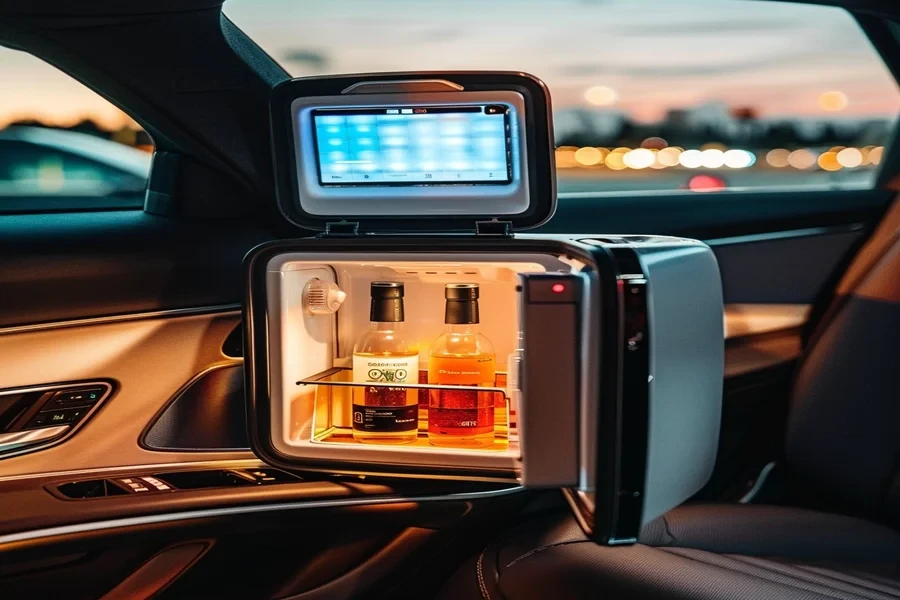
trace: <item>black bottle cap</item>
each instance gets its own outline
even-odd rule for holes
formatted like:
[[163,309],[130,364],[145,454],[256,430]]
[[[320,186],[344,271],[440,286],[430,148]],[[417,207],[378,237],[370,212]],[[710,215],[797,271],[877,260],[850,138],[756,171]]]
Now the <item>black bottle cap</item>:
[[404,284],[397,282],[372,282],[370,289],[371,298],[370,321],[375,322],[404,322],[404,307],[403,303],[404,291]]
[[460,284],[447,284],[445,288],[446,303],[445,308],[445,324],[479,324],[479,310],[478,306],[479,290],[478,284],[470,283],[462,283]]

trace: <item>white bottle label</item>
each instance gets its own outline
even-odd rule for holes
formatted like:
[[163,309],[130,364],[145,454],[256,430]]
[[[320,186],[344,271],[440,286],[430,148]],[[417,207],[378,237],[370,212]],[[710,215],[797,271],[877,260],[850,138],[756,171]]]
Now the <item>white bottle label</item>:
[[[418,424],[418,391],[414,389],[384,386],[358,388],[354,391],[353,414],[353,430],[383,433],[416,431]],[[418,383],[419,369],[418,365],[419,361],[418,355],[406,357],[371,357],[354,355],[353,360],[353,379],[355,383],[377,382],[391,384]]]
[[359,383],[369,382],[388,383],[418,383],[419,369],[419,355],[396,357],[378,357],[353,355],[353,381]]

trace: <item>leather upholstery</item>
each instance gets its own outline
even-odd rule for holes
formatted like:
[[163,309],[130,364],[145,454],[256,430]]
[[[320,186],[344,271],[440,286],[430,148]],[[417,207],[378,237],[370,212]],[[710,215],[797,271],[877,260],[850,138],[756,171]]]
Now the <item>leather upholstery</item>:
[[899,498],[887,492],[898,483],[897,460],[900,455],[900,437],[897,433],[900,420],[900,389],[896,375],[900,359],[898,348],[900,328],[900,204],[898,200],[885,216],[875,233],[857,255],[838,286],[837,295],[810,343],[797,377],[791,403],[786,440],[785,456],[788,468],[798,485],[819,507],[893,521]]
[[[900,535],[880,525],[803,509],[746,506],[716,507],[718,515],[709,520],[702,506],[676,509],[647,528],[642,540],[663,546],[601,547],[588,540],[570,514],[554,515],[526,524],[487,548],[457,573],[438,599],[524,600],[627,599],[744,600],[895,599],[900,596]],[[748,535],[746,546],[738,537]]]

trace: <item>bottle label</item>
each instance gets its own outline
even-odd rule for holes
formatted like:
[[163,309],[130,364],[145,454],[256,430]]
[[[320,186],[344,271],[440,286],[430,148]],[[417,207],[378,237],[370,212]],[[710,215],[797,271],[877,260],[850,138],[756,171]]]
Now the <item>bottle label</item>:
[[[473,390],[433,390],[429,393],[428,430],[431,435],[478,435],[492,432],[494,428],[494,412],[496,401],[495,396],[500,395],[502,402],[502,394],[489,391],[482,392]],[[495,382],[495,361],[493,357],[484,356],[461,358],[431,357],[429,364],[429,382],[444,385],[457,385],[486,387],[493,386]]]
[[397,432],[412,431],[418,429],[418,405],[413,405],[398,407],[387,407],[353,404],[353,430],[376,432]]
[[[411,388],[374,386],[354,389],[353,416],[353,427],[358,430],[380,432],[393,432],[414,430],[418,428],[418,390]],[[373,382],[384,383],[419,383],[418,355],[413,356],[387,357],[353,356],[353,381],[357,383]]]

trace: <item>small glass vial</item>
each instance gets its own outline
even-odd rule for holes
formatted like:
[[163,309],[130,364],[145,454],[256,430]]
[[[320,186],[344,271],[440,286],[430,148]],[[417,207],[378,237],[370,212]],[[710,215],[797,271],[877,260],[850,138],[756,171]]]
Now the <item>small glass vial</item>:
[[[372,282],[371,289],[370,329],[359,337],[353,350],[353,381],[359,383],[369,382],[388,383],[418,383],[419,369],[419,351],[407,341],[404,331],[404,284],[396,282]],[[398,444],[415,442],[418,434],[418,390],[413,388],[374,386],[353,388],[353,438],[362,443]]]
[[[495,386],[496,360],[493,345],[479,330],[479,312],[478,308],[479,288],[476,283],[447,284],[445,291],[445,332],[431,346],[428,365],[428,384],[491,387]],[[469,447],[486,447],[494,444],[495,405],[494,392],[481,392],[473,390],[433,390],[429,391],[428,428],[429,443],[438,446]]]

